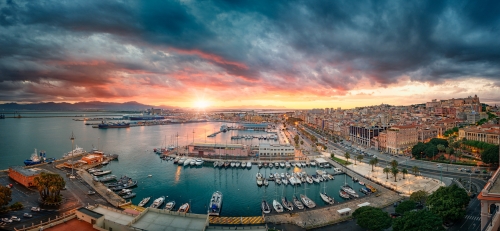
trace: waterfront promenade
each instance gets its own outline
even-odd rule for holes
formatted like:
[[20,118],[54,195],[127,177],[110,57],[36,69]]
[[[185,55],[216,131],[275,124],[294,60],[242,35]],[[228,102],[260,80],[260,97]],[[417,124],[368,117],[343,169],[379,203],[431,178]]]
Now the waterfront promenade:
[[[412,169],[407,169],[409,173],[405,175],[403,180],[403,174],[399,172],[395,183],[394,177],[391,173],[387,174],[382,171],[387,166],[378,166],[374,167],[372,172],[372,166],[366,163],[357,161],[355,166],[354,164],[354,160],[350,159],[349,160],[352,164],[345,166],[343,166],[335,162],[330,159],[330,153],[323,152],[321,157],[327,160],[339,168],[347,169],[347,174],[352,175],[349,171],[354,172],[383,186],[398,192],[402,195],[407,197],[413,192],[421,190],[431,193],[435,191],[441,186],[445,186],[445,184],[437,179],[421,176],[416,176],[411,173]],[[336,158],[346,160],[343,155],[335,155]],[[399,167],[401,172],[402,167]]]

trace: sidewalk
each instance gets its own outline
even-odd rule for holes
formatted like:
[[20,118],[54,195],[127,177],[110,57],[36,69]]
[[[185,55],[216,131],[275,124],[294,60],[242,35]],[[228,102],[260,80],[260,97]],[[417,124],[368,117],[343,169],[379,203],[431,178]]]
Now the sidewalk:
[[[383,168],[387,166],[377,166],[373,168],[372,172],[372,166],[366,163],[361,162],[357,161],[355,166],[353,161],[355,160],[349,159],[353,164],[348,165],[346,168],[353,171],[358,173],[366,178],[378,183],[386,187],[398,192],[404,196],[408,196],[412,193],[416,191],[422,190],[431,193],[438,189],[441,186],[445,186],[444,182],[439,181],[439,180],[423,176],[416,176],[410,173],[412,169],[407,169],[409,173],[405,175],[405,180],[401,172],[397,174],[397,178],[395,182],[394,177],[391,173],[387,174],[383,173]],[[330,153],[322,152],[323,158],[330,160]],[[334,156],[340,159],[346,160],[343,155]],[[401,171],[402,167],[397,168]]]

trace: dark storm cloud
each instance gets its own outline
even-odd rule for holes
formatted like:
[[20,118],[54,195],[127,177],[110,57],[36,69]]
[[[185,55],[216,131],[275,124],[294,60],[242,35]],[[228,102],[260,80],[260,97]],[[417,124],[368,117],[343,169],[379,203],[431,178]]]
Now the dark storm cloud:
[[[30,89],[13,83],[17,81],[47,82],[57,81],[76,86],[102,86],[114,83],[125,72],[150,84],[165,84],[164,78],[177,78],[186,85],[204,81],[196,79],[186,80],[184,73],[220,73],[235,77],[234,85],[246,87],[256,83],[268,89],[296,90],[300,88],[317,89],[327,93],[330,87],[336,95],[355,88],[359,80],[366,78],[373,84],[389,85],[408,75],[412,81],[440,83],[445,80],[475,77],[497,79],[500,73],[500,1],[494,1],[243,1],[75,1],[24,1],[0,0],[0,82],[3,90],[21,92]],[[112,97],[121,93],[103,86],[96,94]],[[216,81],[217,77],[211,76],[206,78]]]

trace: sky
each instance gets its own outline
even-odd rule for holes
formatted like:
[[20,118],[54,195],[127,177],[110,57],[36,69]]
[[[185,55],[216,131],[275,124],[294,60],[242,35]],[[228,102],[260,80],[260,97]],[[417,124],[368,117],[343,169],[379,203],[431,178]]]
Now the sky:
[[133,1],[90,0],[82,1],[24,1],[0,0],[0,103],[65,102],[93,101],[120,102],[136,101],[144,104],[183,107],[268,107],[300,109],[334,107],[350,108],[378,104],[406,105],[438,99],[459,98],[477,94],[482,102],[491,104],[500,103],[500,1],[465,1],[461,0],[439,1],[363,1],[337,0],[271,1],[267,0]]

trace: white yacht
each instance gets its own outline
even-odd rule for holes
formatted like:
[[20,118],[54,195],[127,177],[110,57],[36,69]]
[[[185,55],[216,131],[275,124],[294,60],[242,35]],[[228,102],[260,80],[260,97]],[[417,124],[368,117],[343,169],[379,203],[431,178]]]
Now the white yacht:
[[67,153],[63,154],[63,158],[65,157],[69,157],[80,154],[84,153],[86,152],[82,149],[84,148],[78,147],[76,144],[75,146],[76,148],[74,150]]
[[248,168],[251,168],[252,166],[252,164],[249,160],[246,164],[247,169]]
[[306,207],[310,208],[314,208],[316,206],[315,202],[314,202],[311,200],[305,195],[301,194],[300,196],[301,200]]
[[177,163],[179,165],[183,165],[186,160],[186,159],[187,158],[183,157],[179,159]]
[[194,159],[191,159],[190,164],[190,166],[195,166],[196,164],[196,159],[192,158]]
[[208,211],[208,215],[219,216],[220,214],[222,203],[222,193],[219,191],[215,191],[217,192],[214,192],[210,201],[210,203]]
[[187,158],[184,162],[183,166],[185,166],[189,165],[192,160],[190,157],[188,160]]
[[163,196],[154,200],[152,206],[151,204],[150,208],[155,208],[159,209],[162,204],[164,203],[165,197],[166,196]]
[[142,200],[141,201],[138,205],[138,206],[143,207],[148,203],[151,198],[152,197],[147,197]]
[[276,200],[273,200],[273,206],[276,211],[277,212],[279,213],[283,212],[283,208],[281,204]]
[[196,159],[196,162],[195,162],[197,166],[201,166],[202,165],[204,161],[200,158]]

